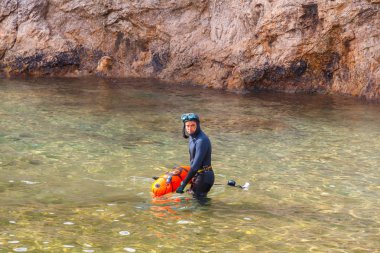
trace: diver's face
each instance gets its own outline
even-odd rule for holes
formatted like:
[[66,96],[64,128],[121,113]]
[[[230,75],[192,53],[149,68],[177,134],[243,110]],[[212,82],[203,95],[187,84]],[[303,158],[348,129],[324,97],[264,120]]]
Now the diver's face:
[[196,121],[187,121],[186,123],[185,121],[185,126],[186,132],[190,135],[194,134],[197,128],[197,124]]

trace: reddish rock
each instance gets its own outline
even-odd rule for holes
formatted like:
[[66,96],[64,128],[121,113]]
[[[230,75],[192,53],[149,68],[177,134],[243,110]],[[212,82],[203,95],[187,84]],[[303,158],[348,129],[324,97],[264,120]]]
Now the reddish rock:
[[176,82],[190,82],[211,87],[233,90],[270,90],[290,92],[320,92],[346,94],[380,100],[380,2],[376,0],[367,1],[321,0],[310,1],[254,0],[233,0],[225,1],[191,0],[169,1],[158,0],[112,1],[70,0],[1,0],[0,5],[0,73],[5,76],[31,75],[74,76],[101,74],[118,77],[136,76],[141,77],[153,77]]

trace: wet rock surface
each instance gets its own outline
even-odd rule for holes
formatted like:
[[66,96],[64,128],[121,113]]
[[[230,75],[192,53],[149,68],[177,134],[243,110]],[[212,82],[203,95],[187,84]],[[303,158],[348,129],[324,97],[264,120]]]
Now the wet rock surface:
[[380,1],[324,1],[236,0],[156,1],[150,0],[136,1],[32,0],[2,0],[0,4],[0,75],[5,77],[12,76],[72,76],[95,75],[122,77],[152,77],[175,82],[188,82],[211,87],[233,90],[267,90],[291,92],[320,92],[346,94],[371,99],[380,99]]

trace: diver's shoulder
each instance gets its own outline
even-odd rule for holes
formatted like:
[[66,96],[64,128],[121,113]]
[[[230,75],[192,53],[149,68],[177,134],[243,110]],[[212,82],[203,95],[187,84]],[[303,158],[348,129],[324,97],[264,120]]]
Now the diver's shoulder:
[[205,134],[202,130],[199,135],[199,139],[201,139],[205,140],[210,141],[209,136],[208,138],[207,134]]

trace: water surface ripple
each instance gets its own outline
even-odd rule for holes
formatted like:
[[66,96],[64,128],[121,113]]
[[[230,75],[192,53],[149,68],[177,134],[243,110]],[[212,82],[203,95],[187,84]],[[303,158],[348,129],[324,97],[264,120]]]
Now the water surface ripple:
[[[105,80],[83,79],[0,80],[0,252],[176,252],[180,251],[207,252],[379,252],[380,246],[380,154],[380,106],[348,98],[314,95],[259,94],[237,95],[219,91],[159,83],[153,80]],[[184,112],[198,112],[202,120],[202,128],[210,137],[213,144],[213,164],[218,185],[214,186],[205,205],[200,204],[188,195],[172,195],[162,199],[153,200],[150,195],[151,177],[160,174],[174,166],[188,163],[187,142],[181,136],[180,115]],[[250,183],[250,188],[246,191],[224,185],[228,179],[235,179],[239,184]]]

